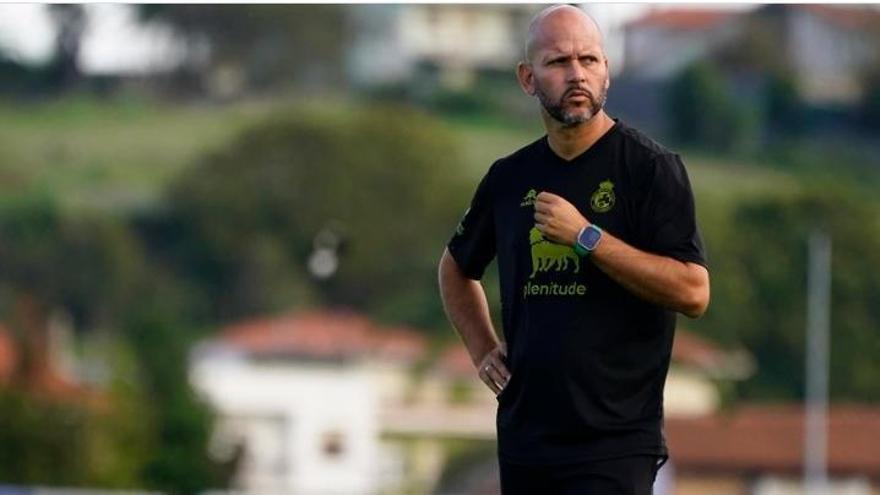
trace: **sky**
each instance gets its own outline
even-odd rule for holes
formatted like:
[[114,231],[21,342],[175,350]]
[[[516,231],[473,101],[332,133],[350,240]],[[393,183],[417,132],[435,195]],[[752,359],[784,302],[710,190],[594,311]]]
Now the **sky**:
[[[133,6],[126,4],[86,4],[89,21],[81,49],[80,65],[84,72],[92,74],[135,73],[173,67],[179,56],[172,33],[160,26],[146,27],[137,23]],[[54,30],[45,4],[0,4],[0,50],[18,60],[28,62],[43,62],[51,55],[54,36]],[[618,66],[622,66],[622,41],[617,29],[624,23],[659,5],[653,4],[614,3],[610,4],[583,4],[588,12],[594,16],[606,34],[608,57],[616,61]],[[749,8],[749,4],[736,6],[717,4],[699,6],[702,8]]]

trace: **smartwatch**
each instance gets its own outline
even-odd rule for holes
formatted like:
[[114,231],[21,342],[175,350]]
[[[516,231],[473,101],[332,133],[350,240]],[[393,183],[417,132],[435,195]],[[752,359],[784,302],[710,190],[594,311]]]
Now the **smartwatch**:
[[574,249],[579,256],[584,256],[588,255],[595,250],[601,239],[603,230],[594,224],[591,224],[581,229],[581,230],[578,234]]

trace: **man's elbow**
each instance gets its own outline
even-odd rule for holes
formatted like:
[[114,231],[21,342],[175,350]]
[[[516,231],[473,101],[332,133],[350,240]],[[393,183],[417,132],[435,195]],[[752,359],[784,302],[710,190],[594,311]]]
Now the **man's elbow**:
[[681,311],[687,317],[694,319],[701,317],[707,309],[709,304],[709,299],[708,294],[705,297],[695,298],[685,303]]
[[701,276],[699,282],[688,288],[682,302],[681,312],[686,316],[695,319],[701,317],[707,310],[710,300],[710,288],[708,274],[704,272],[704,276]]

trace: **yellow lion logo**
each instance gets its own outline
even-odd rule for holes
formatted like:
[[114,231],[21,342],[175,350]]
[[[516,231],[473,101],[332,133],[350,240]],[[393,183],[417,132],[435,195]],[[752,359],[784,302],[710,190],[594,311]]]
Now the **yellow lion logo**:
[[567,270],[569,263],[569,259],[573,261],[574,265],[574,273],[579,273],[579,263],[580,259],[572,247],[551,242],[545,239],[540,231],[534,226],[529,232],[531,250],[532,272],[529,278],[534,278],[537,272],[545,272],[553,268],[557,271]]

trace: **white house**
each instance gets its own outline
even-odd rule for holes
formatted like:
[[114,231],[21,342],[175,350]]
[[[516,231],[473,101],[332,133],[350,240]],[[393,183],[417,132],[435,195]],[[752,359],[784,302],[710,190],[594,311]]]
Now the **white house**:
[[745,11],[725,11],[683,8],[653,10],[625,25],[625,74],[630,77],[652,81],[666,80],[696,61],[710,58],[722,49],[735,51],[744,36],[769,36],[773,46],[790,65],[801,96],[807,101],[816,104],[848,104],[856,102],[862,96],[861,73],[871,64],[877,63],[880,53],[880,11],[875,6],[817,5],[793,5],[770,5]]
[[445,466],[443,438],[494,438],[494,398],[488,388],[478,389],[475,375],[464,381],[466,401],[456,400],[450,393],[461,395],[460,373],[448,372],[442,360],[424,374],[414,373],[412,368],[429,353],[425,336],[410,329],[379,327],[360,315],[336,312],[313,312],[244,322],[222,330],[218,338],[201,344],[192,355],[191,378],[195,387],[218,412],[219,419],[212,443],[212,455],[227,459],[239,452],[240,457],[235,487],[249,493],[368,494],[430,489]]
[[809,101],[829,103],[849,103],[857,100],[862,96],[861,73],[870,63],[880,63],[880,11],[876,7],[868,8],[851,6],[803,5],[786,10],[786,39],[789,55],[796,71],[801,93]]
[[[428,493],[435,488],[449,457],[447,441],[494,442],[497,400],[477,376],[468,354],[460,341],[432,353],[425,335],[410,329],[382,327],[355,313],[315,311],[247,321],[222,329],[216,338],[200,344],[192,354],[191,377],[195,388],[217,410],[218,418],[210,452],[220,460],[239,456],[234,488],[250,493],[337,494]],[[688,332],[678,332],[673,352],[673,365],[667,381],[666,412],[673,416],[693,416],[713,411],[720,402],[713,384],[715,379],[731,379],[744,373],[743,363]]]
[[471,83],[477,70],[488,68],[510,70],[522,54],[526,28],[530,19],[542,6],[525,4],[458,5],[454,4],[394,4],[390,5],[352,5],[349,9],[354,38],[351,43],[348,65],[351,79],[357,86],[373,86],[408,82],[417,75],[420,66],[430,66],[437,70],[438,84],[452,88],[464,87]]
[[674,8],[676,9],[651,10],[644,15],[627,23],[624,28],[624,48],[625,72],[628,76],[641,79],[656,80],[668,79],[695,61],[706,57],[716,49],[732,41],[741,32],[742,14],[738,12],[702,9]]

